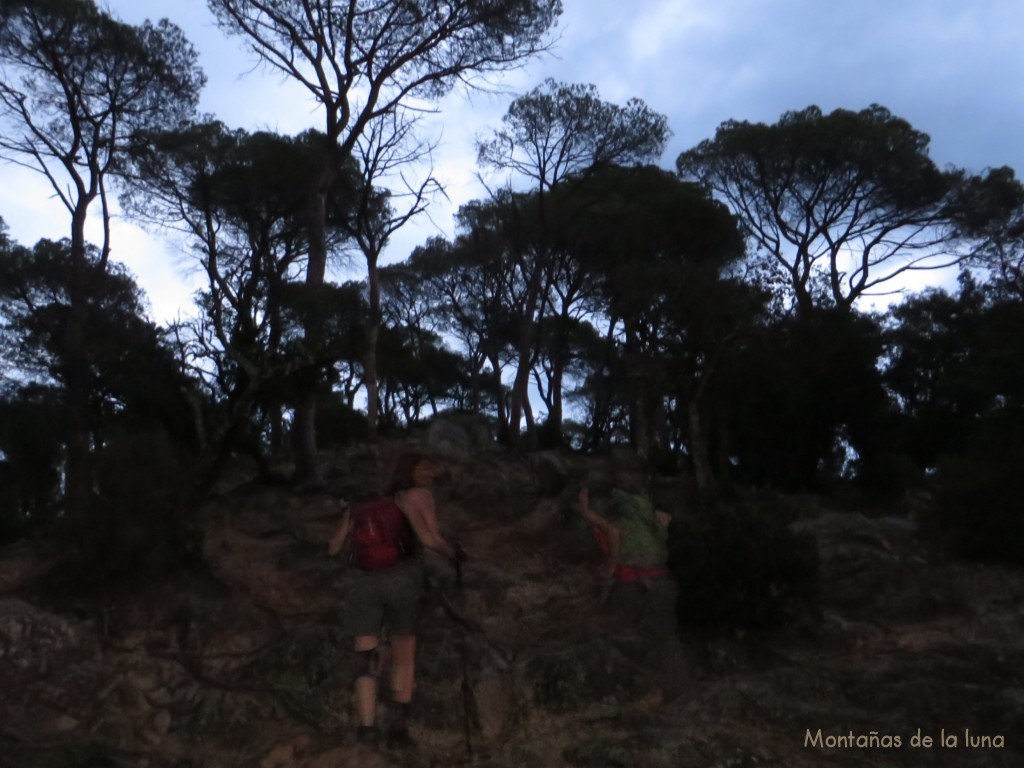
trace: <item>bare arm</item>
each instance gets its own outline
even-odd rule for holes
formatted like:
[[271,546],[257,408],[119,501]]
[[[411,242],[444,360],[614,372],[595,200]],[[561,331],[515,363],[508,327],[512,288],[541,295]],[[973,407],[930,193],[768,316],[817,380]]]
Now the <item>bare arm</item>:
[[344,504],[343,518],[338,528],[329,541],[328,552],[330,556],[335,556],[340,552],[347,538],[351,525],[351,516],[347,502],[339,501],[339,504]]
[[436,513],[436,505],[432,495],[427,489],[415,488],[398,495],[395,499],[406,516],[415,534],[424,547],[434,551],[449,559],[454,559],[457,555],[455,548],[448,543],[441,534],[438,527]]
[[621,553],[621,534],[618,528],[610,521],[605,518],[589,506],[589,492],[586,487],[580,490],[577,510],[579,514],[587,523],[604,532],[608,541],[608,552],[602,568],[609,577],[614,572],[615,566],[619,564]]

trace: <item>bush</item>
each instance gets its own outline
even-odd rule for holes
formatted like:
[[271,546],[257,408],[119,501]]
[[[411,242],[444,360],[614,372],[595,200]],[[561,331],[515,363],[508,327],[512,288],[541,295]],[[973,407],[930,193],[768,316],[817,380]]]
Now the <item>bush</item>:
[[103,747],[96,743],[91,742],[64,747],[61,751],[53,764],[55,768],[113,768],[116,764]]
[[720,501],[712,506],[675,523],[670,533],[669,565],[679,584],[678,617],[683,625],[722,625],[747,628],[761,628],[777,625],[808,610],[816,610],[818,591],[818,553],[813,537],[794,534],[777,514],[752,502]]
[[115,435],[94,456],[97,487],[87,510],[76,518],[68,516],[60,518],[56,530],[57,555],[65,562],[65,574],[80,586],[98,586],[116,579],[142,577],[164,571],[183,560],[188,552],[183,506],[190,486],[184,465],[167,436],[162,431],[122,433]]
[[1024,446],[1019,429],[1008,423],[1011,419],[1000,419],[979,425],[968,451],[959,456],[946,458],[940,463],[937,492],[934,505],[924,522],[926,530],[944,543],[954,555],[987,562],[1024,564],[1024,514],[1021,501],[1024,497],[1024,473],[1020,470],[1024,455]]
[[369,435],[368,421],[364,414],[350,407],[337,396],[318,400],[316,415],[316,429],[319,447],[325,449],[348,446],[367,440]]
[[65,415],[52,393],[44,388],[28,386],[20,390],[12,398],[0,398],[0,545],[25,537],[52,521],[60,497],[62,449],[62,440],[66,430]]

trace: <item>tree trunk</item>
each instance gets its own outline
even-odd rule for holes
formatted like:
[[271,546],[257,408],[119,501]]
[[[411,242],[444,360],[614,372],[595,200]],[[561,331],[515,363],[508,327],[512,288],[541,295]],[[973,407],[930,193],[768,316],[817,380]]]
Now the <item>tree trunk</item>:
[[638,380],[636,388],[637,394],[633,401],[632,436],[632,447],[640,458],[646,462],[651,458],[654,439],[652,408],[644,383]]
[[520,325],[517,352],[518,357],[516,374],[513,381],[509,410],[509,439],[511,445],[518,446],[521,441],[521,425],[524,409],[528,405],[529,393],[529,380],[532,358],[532,308],[526,307],[524,311],[524,319]]
[[269,428],[269,443],[271,455],[276,458],[281,456],[284,446],[284,433],[282,413],[282,407],[276,404],[268,408],[266,415]]
[[300,484],[319,485],[322,481],[317,454],[315,423],[316,413],[316,393],[307,393],[302,396],[295,409],[292,430],[292,443],[295,459],[295,469],[294,480]]
[[[604,386],[599,385],[593,395],[593,418],[588,432],[587,445],[588,449],[594,449],[605,443],[609,437],[610,409],[609,399]],[[604,371],[611,371],[615,346],[614,331],[619,319],[613,316],[609,320],[604,347],[604,361],[596,377],[601,378]]]
[[656,406],[651,395],[651,388],[645,364],[637,350],[639,345],[635,334],[627,325],[626,330],[626,383],[630,406],[630,438],[631,446],[645,463],[651,456],[651,452],[654,442],[654,432],[653,423]]
[[[532,409],[529,402],[529,385],[537,334],[537,317],[543,285],[544,266],[549,258],[547,249],[543,242],[536,247],[535,259],[528,283],[523,309],[522,321],[519,323],[518,352],[518,365],[512,389],[512,398],[510,406],[510,438],[514,447],[520,443],[520,425],[521,417],[525,411],[528,423],[528,433],[533,434]],[[545,203],[545,193],[543,182],[538,192],[538,212],[539,230],[543,235],[546,226]]]
[[367,395],[367,422],[370,438],[375,439],[378,430],[379,398],[379,391],[377,361],[377,352],[379,333],[381,322],[381,306],[379,282],[378,257],[376,253],[367,253],[370,319],[367,331],[367,348],[365,360],[365,383]]
[[569,343],[566,330],[569,322],[569,316],[564,311],[557,319],[557,333],[554,343],[551,358],[551,371],[548,383],[548,416],[544,426],[543,447],[560,447],[564,444],[563,429],[564,410],[563,405],[564,377],[570,354],[568,350]]
[[81,519],[87,510],[92,487],[91,473],[88,365],[84,334],[87,319],[89,289],[85,229],[88,202],[80,202],[72,213],[71,268],[68,292],[69,308],[63,342],[62,354],[70,424],[67,449],[65,488],[65,509],[71,519]]
[[[305,283],[308,289],[316,289],[323,285],[326,273],[327,251],[326,218],[327,195],[335,176],[330,159],[334,148],[328,148],[324,168],[320,175],[317,188],[312,198],[308,223],[308,259]],[[317,456],[317,445],[315,429],[316,413],[316,397],[315,384],[310,383],[309,390],[302,394],[296,407],[293,428],[293,445],[295,452],[295,481],[303,484],[322,485],[323,479]],[[308,323],[304,330],[308,349],[315,350],[320,347],[319,329]]]
[[709,440],[702,415],[702,404],[698,395],[688,401],[688,411],[689,451],[698,491],[703,495],[712,495],[718,486],[711,466]]
[[719,412],[717,420],[717,428],[716,453],[718,470],[717,475],[719,484],[726,487],[731,486],[731,465],[729,431],[727,414]]
[[542,447],[547,448],[555,448],[563,446],[563,389],[564,365],[560,359],[555,359],[548,383],[548,395],[546,402],[548,409],[548,414],[543,426]]
[[511,443],[509,424],[510,420],[507,411],[497,352],[488,356],[488,360],[491,364],[493,384],[498,421],[498,441],[505,446]]

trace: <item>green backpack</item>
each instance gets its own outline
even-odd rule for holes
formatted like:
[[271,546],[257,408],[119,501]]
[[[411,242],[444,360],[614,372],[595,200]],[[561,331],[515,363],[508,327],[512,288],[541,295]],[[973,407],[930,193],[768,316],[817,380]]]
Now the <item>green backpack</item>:
[[652,568],[665,565],[668,557],[667,542],[667,531],[657,524],[653,504],[646,497],[615,489],[611,494],[608,504],[609,517],[620,531],[621,539],[621,562],[641,568]]

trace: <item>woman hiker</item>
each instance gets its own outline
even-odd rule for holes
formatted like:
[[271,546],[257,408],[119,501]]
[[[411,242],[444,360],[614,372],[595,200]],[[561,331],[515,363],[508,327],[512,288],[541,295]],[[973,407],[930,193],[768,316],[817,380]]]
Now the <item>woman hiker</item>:
[[431,550],[453,561],[462,556],[460,551],[445,540],[438,527],[435,501],[431,489],[441,469],[437,462],[420,454],[405,454],[398,459],[388,494],[382,498],[354,504],[346,509],[341,524],[329,542],[329,554],[335,556],[349,540],[356,570],[348,590],[350,628],[355,636],[354,649],[359,658],[355,687],[359,724],[356,738],[363,743],[377,743],[381,735],[376,720],[379,681],[389,659],[381,640],[383,628],[387,628],[390,647],[390,708],[384,739],[389,747],[411,746],[407,725],[407,712],[414,693],[417,607],[423,593],[424,577],[422,561],[422,549]]

